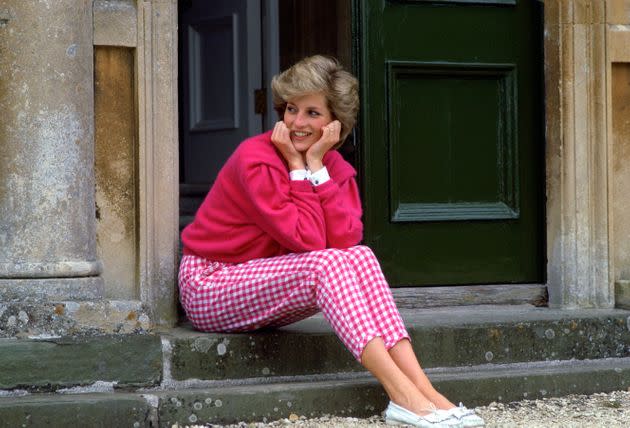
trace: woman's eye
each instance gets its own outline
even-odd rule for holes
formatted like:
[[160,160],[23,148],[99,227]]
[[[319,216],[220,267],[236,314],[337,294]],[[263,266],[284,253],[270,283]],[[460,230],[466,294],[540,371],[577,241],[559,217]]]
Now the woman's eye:
[[311,111],[313,110],[309,111],[309,115],[313,117],[319,116],[319,113],[316,111]]
[[286,110],[291,113],[295,113],[296,112],[296,108],[292,106],[287,106]]

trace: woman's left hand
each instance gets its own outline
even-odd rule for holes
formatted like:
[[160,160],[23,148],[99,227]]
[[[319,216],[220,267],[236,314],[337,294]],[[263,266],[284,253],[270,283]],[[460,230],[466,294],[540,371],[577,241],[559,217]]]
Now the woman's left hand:
[[306,153],[306,162],[309,168],[312,172],[316,172],[323,167],[322,159],[327,152],[340,141],[341,124],[337,119],[322,128],[322,137],[310,147]]

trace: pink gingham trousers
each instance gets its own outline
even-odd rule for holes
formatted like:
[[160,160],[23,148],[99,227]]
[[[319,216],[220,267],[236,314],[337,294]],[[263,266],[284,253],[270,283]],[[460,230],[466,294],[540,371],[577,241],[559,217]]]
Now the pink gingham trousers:
[[188,317],[195,328],[202,331],[219,332],[243,332],[256,330],[265,327],[278,327],[304,319],[321,311],[340,339],[357,360],[361,362],[361,353],[369,341],[380,336],[388,349],[404,338],[410,339],[389,288],[374,253],[367,246],[356,246],[345,249],[328,249],[304,253],[293,253],[276,257],[256,259],[240,264],[216,262],[192,255],[185,255],[181,262],[179,274],[180,299]]

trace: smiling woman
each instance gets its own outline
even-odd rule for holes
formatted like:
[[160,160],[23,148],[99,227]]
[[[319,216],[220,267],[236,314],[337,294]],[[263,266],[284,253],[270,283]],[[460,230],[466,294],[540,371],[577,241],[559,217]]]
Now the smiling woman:
[[302,60],[273,79],[274,103],[282,118],[271,131],[250,138],[241,143],[223,167],[192,222],[182,233],[184,252],[179,275],[180,298],[188,318],[196,329],[212,332],[246,332],[287,325],[321,312],[351,354],[380,381],[391,400],[385,414],[388,424],[409,424],[420,427],[482,426],[484,421],[463,406],[457,407],[435,390],[421,368],[410,344],[410,339],[378,261],[370,249],[359,244],[363,237],[362,213],[354,168],[335,150],[348,134],[354,124],[359,105],[357,80],[334,59],[317,55]]

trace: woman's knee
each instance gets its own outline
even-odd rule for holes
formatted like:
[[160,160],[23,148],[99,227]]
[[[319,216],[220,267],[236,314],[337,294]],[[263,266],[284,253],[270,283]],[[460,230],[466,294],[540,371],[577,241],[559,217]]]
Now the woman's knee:
[[377,259],[370,247],[363,245],[358,245],[349,248],[345,251],[354,257],[361,259]]
[[338,283],[355,276],[352,265],[348,261],[343,251],[335,248],[331,248],[311,253],[309,270],[312,274],[314,284],[316,288],[336,286]]
[[327,271],[331,268],[338,268],[339,266],[343,266],[347,264],[347,261],[343,251],[335,248],[330,248],[321,250],[310,253],[311,257],[311,262],[314,269],[320,271]]

